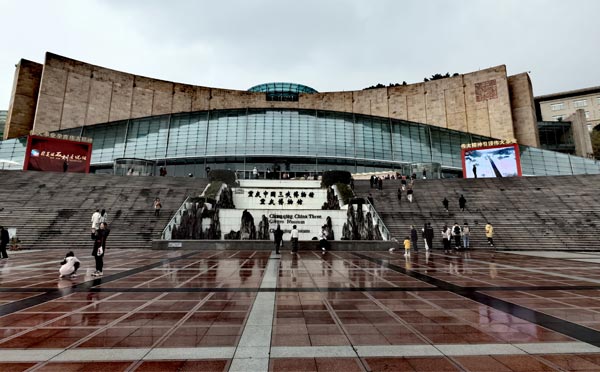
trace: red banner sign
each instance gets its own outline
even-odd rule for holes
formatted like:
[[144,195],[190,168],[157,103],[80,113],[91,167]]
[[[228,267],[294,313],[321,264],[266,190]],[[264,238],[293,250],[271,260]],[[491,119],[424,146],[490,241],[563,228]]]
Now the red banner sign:
[[24,170],[64,172],[89,173],[92,148],[92,143],[81,142],[47,137],[30,135],[28,139],[24,164]]

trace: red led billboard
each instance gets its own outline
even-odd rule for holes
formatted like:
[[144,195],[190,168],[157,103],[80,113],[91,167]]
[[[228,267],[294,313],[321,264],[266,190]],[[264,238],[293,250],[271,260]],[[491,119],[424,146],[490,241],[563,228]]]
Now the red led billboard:
[[55,138],[30,135],[28,138],[24,164],[24,170],[64,172],[89,173],[92,148],[92,143],[74,141]]

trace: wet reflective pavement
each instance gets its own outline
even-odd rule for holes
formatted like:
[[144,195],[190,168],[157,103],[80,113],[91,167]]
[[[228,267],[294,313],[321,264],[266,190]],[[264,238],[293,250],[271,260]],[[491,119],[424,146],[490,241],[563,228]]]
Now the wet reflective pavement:
[[93,260],[88,251],[75,252],[83,264],[76,279],[57,279],[62,252],[52,251],[19,252],[0,262],[0,371],[394,371],[600,371],[600,254],[564,252],[529,253],[478,251],[449,254],[420,252],[407,259],[400,253],[380,252],[300,252],[296,257],[287,252],[278,257],[262,251],[163,251],[111,249],[106,255],[104,277],[92,278]]

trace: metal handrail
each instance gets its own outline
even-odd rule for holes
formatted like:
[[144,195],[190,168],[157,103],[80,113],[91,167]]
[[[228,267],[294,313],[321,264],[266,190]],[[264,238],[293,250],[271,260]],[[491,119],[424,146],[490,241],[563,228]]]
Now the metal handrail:
[[180,219],[178,223],[178,217],[181,218],[183,214],[183,213],[186,209],[185,207],[186,203],[188,203],[191,197],[190,196],[186,197],[186,198],[178,209],[163,230],[161,237],[162,240],[171,240],[171,234],[167,239],[167,235],[169,227],[171,227],[170,233],[171,232],[172,234],[173,228],[174,227],[180,224]]
[[380,217],[375,208],[370,202],[368,199],[365,199],[368,204],[369,205],[373,220],[376,222],[380,229],[380,231],[384,240],[391,240],[391,234],[389,230],[383,221],[384,220]]

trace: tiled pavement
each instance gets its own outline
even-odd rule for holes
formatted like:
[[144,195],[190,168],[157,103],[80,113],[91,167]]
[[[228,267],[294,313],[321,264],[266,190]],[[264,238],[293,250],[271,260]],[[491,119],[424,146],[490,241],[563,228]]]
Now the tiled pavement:
[[114,249],[107,252],[104,278],[92,279],[93,260],[87,251],[76,252],[83,263],[78,278],[58,280],[58,263],[63,252],[51,251],[18,252],[0,263],[0,371],[433,371],[600,371],[600,253],[521,253],[480,251],[447,255],[421,252],[408,259],[395,252],[302,252],[295,257],[285,252],[280,259],[261,251],[139,251]]

